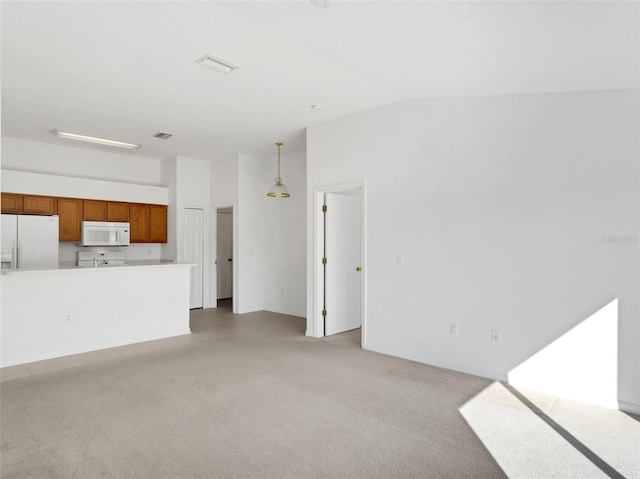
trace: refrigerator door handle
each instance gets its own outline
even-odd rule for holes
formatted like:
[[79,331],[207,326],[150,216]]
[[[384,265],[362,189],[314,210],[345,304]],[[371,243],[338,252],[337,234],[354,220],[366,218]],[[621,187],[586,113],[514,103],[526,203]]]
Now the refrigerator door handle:
[[14,257],[15,263],[13,266],[15,269],[19,268],[20,247],[20,245],[21,241],[19,240],[14,242],[15,251],[14,253]]

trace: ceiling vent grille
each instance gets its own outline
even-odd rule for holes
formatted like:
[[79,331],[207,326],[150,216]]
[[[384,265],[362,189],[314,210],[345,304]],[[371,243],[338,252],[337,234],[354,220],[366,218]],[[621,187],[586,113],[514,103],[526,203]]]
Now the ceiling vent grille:
[[195,61],[199,64],[225,74],[229,73],[238,68],[238,66],[224,60],[219,59],[212,56],[207,54]]
[[162,132],[158,132],[154,134],[153,137],[160,139],[165,140],[173,136],[174,135]]

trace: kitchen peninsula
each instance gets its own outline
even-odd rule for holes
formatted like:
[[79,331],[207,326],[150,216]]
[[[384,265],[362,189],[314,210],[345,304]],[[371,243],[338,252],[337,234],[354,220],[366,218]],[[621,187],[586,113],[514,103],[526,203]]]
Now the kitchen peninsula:
[[1,367],[8,366],[190,333],[189,322],[190,272],[192,264],[166,263],[162,264],[131,265],[91,268],[69,268],[3,271],[1,293]]

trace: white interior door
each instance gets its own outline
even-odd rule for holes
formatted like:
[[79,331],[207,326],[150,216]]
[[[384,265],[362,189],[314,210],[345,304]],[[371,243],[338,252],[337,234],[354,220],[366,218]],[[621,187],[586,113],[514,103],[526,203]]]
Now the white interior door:
[[203,221],[204,217],[204,213],[202,209],[184,208],[182,216],[182,261],[196,264],[191,270],[190,303],[190,309],[203,308],[203,270],[204,263],[203,254],[204,250],[203,246],[204,228]]
[[361,218],[361,201],[359,197],[349,196],[333,193],[325,193],[325,200],[326,209],[325,218],[325,256],[326,260],[325,271],[325,335],[330,335],[354,329],[360,327],[362,323],[362,284],[361,267],[362,263]]
[[233,212],[217,212],[217,261],[216,265],[217,271],[217,298],[222,299],[231,298],[233,295]]

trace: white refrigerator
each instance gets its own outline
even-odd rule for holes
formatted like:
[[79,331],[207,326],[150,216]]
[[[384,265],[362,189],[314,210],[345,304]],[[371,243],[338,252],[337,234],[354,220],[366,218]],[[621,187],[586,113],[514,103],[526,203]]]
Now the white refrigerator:
[[32,268],[54,268],[58,266],[59,216],[41,216],[1,214],[1,269]]

